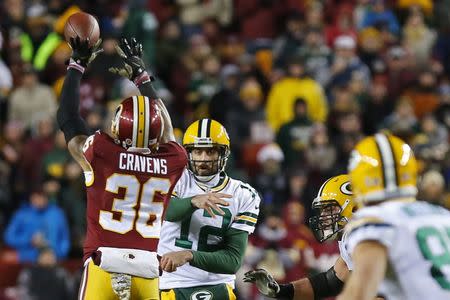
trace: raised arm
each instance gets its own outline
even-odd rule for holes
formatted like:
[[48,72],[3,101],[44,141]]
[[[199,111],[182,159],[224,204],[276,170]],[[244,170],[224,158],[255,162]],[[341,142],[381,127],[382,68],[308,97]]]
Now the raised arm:
[[89,47],[89,41],[85,40],[81,41],[77,36],[76,40],[72,38],[69,44],[73,50],[68,69],[64,82],[61,95],[60,104],[57,113],[57,121],[60,128],[63,132],[70,152],[74,159],[79,163],[83,170],[88,171],[90,168],[83,155],[82,148],[89,133],[86,125],[79,113],[79,92],[81,79],[85,69],[88,65],[102,49],[98,49],[101,41],[100,39],[93,47]]
[[169,112],[167,110],[163,102],[158,96],[152,84],[153,78],[148,73],[142,58],[142,44],[137,42],[135,38],[130,39],[122,38],[116,47],[116,51],[122,59],[124,63],[123,67],[119,68],[110,68],[109,70],[114,73],[126,77],[133,82],[138,88],[143,96],[146,96],[155,101],[160,109],[163,120],[163,133],[161,141],[163,143],[173,141],[175,141],[175,137],[173,132],[173,128]]

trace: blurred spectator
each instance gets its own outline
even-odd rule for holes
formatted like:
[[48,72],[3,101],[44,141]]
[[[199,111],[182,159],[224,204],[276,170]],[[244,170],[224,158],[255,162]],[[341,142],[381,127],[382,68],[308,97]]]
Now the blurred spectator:
[[365,134],[370,135],[375,134],[378,128],[377,127],[378,122],[384,118],[392,112],[394,105],[393,101],[389,99],[388,100],[386,84],[385,80],[378,78],[374,78],[370,87],[367,99],[361,104],[362,110],[362,117],[364,132]]
[[399,46],[391,47],[387,52],[386,58],[387,72],[387,85],[389,98],[393,99],[397,99],[404,91],[408,86],[412,85],[416,77],[416,72],[412,70],[412,65],[411,58],[405,50],[405,49]]
[[240,24],[240,29],[241,37],[246,41],[261,38],[274,38],[277,33],[277,21],[283,14],[286,9],[282,1],[268,0],[237,0],[235,3],[235,14]]
[[293,56],[298,50],[302,46],[304,38],[304,18],[302,14],[296,11],[294,11],[286,17],[285,24],[285,30],[283,34],[274,41],[273,50],[273,54],[276,66],[281,67],[285,66],[289,58]]
[[281,242],[283,255],[281,256],[286,270],[286,275],[283,281],[286,282],[291,282],[308,275],[310,267],[312,267],[314,263],[314,250],[310,247],[318,243],[307,225],[305,225],[305,209],[303,205],[298,202],[288,202],[283,209],[283,214],[285,217],[285,225],[287,229],[287,235]]
[[227,129],[228,133],[234,137],[232,141],[231,149],[236,155],[239,160],[241,147],[246,144],[259,143],[270,140],[272,136],[268,138],[264,139],[270,131],[266,121],[263,103],[263,95],[261,87],[257,81],[252,78],[247,78],[242,84],[239,94],[239,98],[240,102],[231,107],[225,124]]
[[381,32],[374,28],[368,27],[360,32],[358,37],[359,43],[359,56],[364,64],[368,66],[372,73],[384,73],[386,66],[382,60],[381,55],[385,46],[382,36]]
[[328,24],[325,28],[325,36],[326,44],[330,47],[334,47],[335,40],[338,36],[345,35],[353,37],[355,39],[357,38],[357,34],[356,29],[354,25],[352,12],[352,6],[345,4],[341,4],[338,9],[338,12],[333,11],[333,17],[334,23]]
[[402,36],[403,42],[403,46],[411,52],[412,56],[417,67],[421,68],[426,67],[429,61],[431,51],[433,46],[436,39],[436,33],[427,26],[424,21],[422,11],[412,10],[409,15],[403,28],[403,32]]
[[9,120],[22,122],[28,128],[35,124],[37,120],[44,117],[53,118],[55,114],[57,106],[55,96],[51,88],[43,84],[39,83],[37,74],[31,65],[25,65],[23,72],[22,84],[11,93],[9,101]]
[[283,153],[277,144],[273,143],[274,144],[267,144],[258,151],[257,156],[257,161],[262,167],[262,171],[256,175],[252,184],[261,195],[262,205],[262,210],[273,213],[274,212],[279,212],[280,207],[287,201],[287,194],[286,196],[287,188],[286,176],[282,171],[281,166],[284,159]]
[[405,91],[404,95],[410,99],[413,106],[415,115],[420,118],[427,114],[432,113],[436,109],[439,104],[439,100],[437,92],[437,76],[432,70],[428,69],[422,69],[418,76],[417,83],[410,88]]
[[37,264],[26,268],[19,273],[18,284],[19,292],[22,300],[35,300],[58,299],[75,299],[71,296],[74,294],[73,287],[70,277],[62,267],[58,266],[55,254],[51,248],[44,248],[39,251],[39,255],[37,260]]
[[292,108],[294,103],[299,97],[304,99],[307,104],[308,112],[308,117],[313,121],[323,122],[327,118],[328,108],[327,101],[322,87],[315,81],[306,75],[303,59],[297,56],[290,59],[287,66],[287,75],[272,85],[268,98],[266,109],[268,121],[276,133],[282,125],[293,119],[294,115]]
[[155,62],[156,36],[156,32],[159,26],[158,21],[153,13],[147,10],[145,6],[147,1],[143,0],[131,0],[128,4],[128,9],[126,10],[127,16],[125,22],[122,27],[122,36],[128,38],[135,37],[143,46],[143,57],[146,66],[153,66]]
[[68,151],[64,135],[62,131],[58,131],[55,137],[53,148],[43,156],[41,165],[42,167],[42,174],[39,178],[46,179],[52,178],[59,180],[63,177],[64,171],[64,164],[70,159],[70,155]]
[[35,189],[31,194],[29,204],[25,204],[17,211],[16,211],[6,229],[4,237],[7,245],[17,250],[20,262],[36,262],[39,255],[39,250],[46,247],[50,247],[54,252],[58,259],[63,259],[67,256],[70,245],[68,225],[63,211],[55,204],[49,204],[47,195],[41,189]]
[[221,87],[216,94],[213,95],[209,104],[209,117],[217,121],[222,124],[226,124],[226,121],[228,114],[232,108],[237,106],[239,104],[239,100],[238,96],[236,92],[238,90],[239,82],[239,77],[240,73],[239,68],[235,65],[227,65],[222,68],[220,75],[220,79]]
[[334,165],[336,161],[337,155],[335,147],[331,144],[326,127],[322,123],[317,123],[313,126],[310,138],[310,144],[306,151],[307,164],[310,169],[316,171],[321,172],[323,177],[329,177],[327,173],[329,172]]
[[399,34],[399,26],[397,18],[394,14],[393,11],[388,8],[384,0],[371,0],[371,6],[366,12],[362,20],[362,25],[361,23],[362,28],[374,26],[386,25],[390,32],[395,35]]
[[418,131],[418,121],[414,113],[411,103],[408,98],[401,98],[396,105],[395,109],[392,113],[388,115],[380,125],[380,129],[384,128],[390,130],[393,134],[403,138],[405,140],[409,140],[414,133]]
[[200,32],[200,25],[206,18],[215,18],[222,26],[228,25],[231,21],[232,16],[233,2],[230,0],[214,0],[206,2],[198,0],[190,1],[182,0],[176,0],[179,10],[180,21],[184,25],[183,28],[186,36],[191,36],[192,34]]
[[365,85],[368,85],[370,81],[370,73],[368,68],[360,59],[356,54],[356,41],[350,36],[340,36],[336,38],[334,46],[334,54],[333,61],[330,68],[330,77],[327,84],[327,89],[332,90],[335,86],[347,84],[351,79],[354,72],[360,72],[364,79]]
[[53,148],[54,140],[53,133],[54,135],[54,124],[52,119],[45,118],[38,121],[35,125],[36,127],[32,133],[31,139],[28,139],[23,148],[23,158],[20,163],[20,167],[27,182],[38,183],[40,178],[42,158],[47,153]]
[[299,48],[297,54],[302,57],[305,62],[305,66],[306,72],[312,76],[316,81],[322,85],[327,81],[331,57],[331,50],[324,44],[324,40],[321,32],[319,28],[308,28],[306,32],[305,42],[302,47]]
[[194,114],[194,118],[197,119],[207,117],[209,104],[212,97],[219,89],[219,82],[220,60],[214,55],[208,55],[204,60],[200,71],[193,74],[189,86],[189,92],[187,98],[193,108]]
[[85,216],[86,210],[86,199],[84,177],[81,169],[77,163],[72,160],[65,165],[64,172],[64,179],[62,185],[60,200],[61,206],[66,213],[69,224],[73,249],[76,254],[76,258],[82,256],[82,251],[86,226],[86,220]]
[[308,147],[312,129],[312,121],[308,118],[307,111],[307,102],[302,98],[297,98],[294,104],[293,111],[294,109],[294,119],[281,127],[277,135],[276,141],[280,146],[283,151],[285,160],[283,165],[292,167],[293,166],[302,163],[304,156],[304,152]]
[[29,63],[38,71],[42,71],[47,64],[51,55],[59,45],[62,39],[56,32],[52,31],[50,18],[45,13],[45,7],[39,7],[39,3],[35,3],[37,4],[28,8],[26,22],[26,30],[20,36],[21,47],[20,51],[22,60],[27,63]]
[[306,25],[306,26],[310,27],[314,27],[323,29],[324,24],[323,15],[323,4],[319,1],[310,1],[306,7],[305,15]]
[[[186,46],[186,42],[182,37],[181,28],[180,24],[174,19],[168,19],[167,22],[161,25],[160,38],[156,45],[156,54],[155,65],[154,71],[157,76],[167,83],[170,83],[171,72],[179,61],[179,57],[182,56],[183,50]],[[150,69],[153,69],[153,66],[149,65]]]
[[442,125],[438,123],[434,116],[430,115],[426,115],[421,121],[420,126],[420,132],[415,136],[414,141],[414,150],[417,156],[427,161],[429,164],[434,163],[440,164],[444,159],[446,154],[449,149],[448,138],[448,132],[446,128]]
[[443,177],[438,171],[434,170],[429,171],[425,172],[419,182],[419,194],[418,199],[439,205],[443,205],[444,200],[445,182]]

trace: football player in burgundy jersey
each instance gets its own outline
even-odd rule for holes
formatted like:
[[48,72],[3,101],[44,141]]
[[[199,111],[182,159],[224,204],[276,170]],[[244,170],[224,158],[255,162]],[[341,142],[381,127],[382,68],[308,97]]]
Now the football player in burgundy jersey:
[[159,299],[158,290],[159,265],[156,252],[164,206],[187,163],[187,155],[183,147],[175,142],[170,117],[162,101],[158,99],[151,83],[152,79],[147,73],[141,58],[142,46],[133,39],[131,43],[123,38],[117,49],[124,62],[124,68],[112,70],[125,75],[135,83],[143,96],[133,96],[122,101],[115,111],[110,134],[99,130],[91,136],[79,114],[79,93],[80,83],[84,70],[100,51],[98,42],[94,47],[89,46],[89,40],[71,39],[70,45],[73,51],[64,83],[57,118],[58,123],[65,136],[70,153],[84,171],[87,190],[87,231],[84,249],[85,266],[78,299]]

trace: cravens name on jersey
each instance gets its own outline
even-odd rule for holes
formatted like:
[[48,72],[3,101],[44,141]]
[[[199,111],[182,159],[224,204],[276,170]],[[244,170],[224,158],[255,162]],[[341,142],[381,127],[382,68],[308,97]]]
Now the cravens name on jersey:
[[119,169],[122,170],[147,173],[167,175],[167,160],[162,158],[157,158],[138,155],[131,153],[120,153],[119,159],[118,164],[119,162]]

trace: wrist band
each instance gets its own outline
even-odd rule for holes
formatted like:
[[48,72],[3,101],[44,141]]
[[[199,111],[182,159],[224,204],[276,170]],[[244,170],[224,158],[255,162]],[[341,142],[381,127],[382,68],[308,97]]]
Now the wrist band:
[[75,69],[81,72],[82,73],[84,73],[85,69],[85,68],[76,62],[72,59],[70,59],[69,64],[67,68],[68,71],[70,68]]
[[138,76],[133,80],[134,84],[138,87],[143,84],[147,83],[151,81],[151,75],[150,77],[146,71],[144,71]]
[[280,288],[278,293],[277,294],[277,299],[285,299],[292,300],[294,296],[294,287],[292,283],[288,283],[290,284],[280,284],[279,286]]

